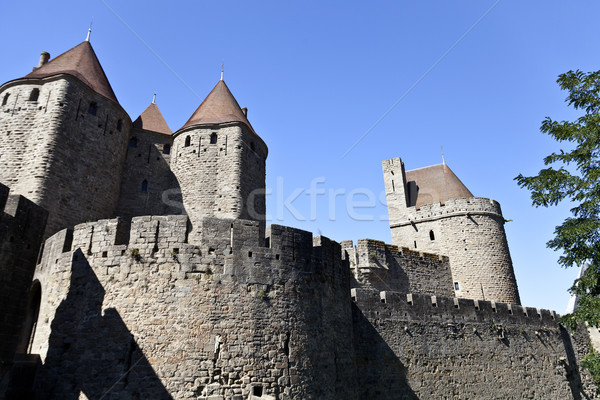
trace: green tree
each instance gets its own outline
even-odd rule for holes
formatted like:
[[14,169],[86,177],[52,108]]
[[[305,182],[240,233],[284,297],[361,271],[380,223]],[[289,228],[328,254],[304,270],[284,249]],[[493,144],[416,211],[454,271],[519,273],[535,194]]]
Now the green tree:
[[[569,201],[574,206],[571,210],[572,215],[555,228],[554,238],[547,243],[548,248],[563,251],[558,263],[563,267],[580,266],[586,261],[589,265],[582,277],[574,282],[570,292],[579,296],[577,311],[563,317],[560,322],[572,328],[583,322],[595,327],[600,326],[600,75],[600,71],[587,73],[577,70],[561,74],[557,81],[562,90],[569,91],[566,100],[568,105],[582,111],[582,115],[574,121],[563,121],[559,122],[547,117],[542,123],[541,132],[549,135],[566,147],[545,157],[544,164],[548,167],[543,169],[535,176],[526,177],[521,174],[515,178],[519,185],[530,190],[533,205],[547,207],[556,205],[563,201]],[[595,354],[591,354],[584,364],[600,378],[600,358]]]

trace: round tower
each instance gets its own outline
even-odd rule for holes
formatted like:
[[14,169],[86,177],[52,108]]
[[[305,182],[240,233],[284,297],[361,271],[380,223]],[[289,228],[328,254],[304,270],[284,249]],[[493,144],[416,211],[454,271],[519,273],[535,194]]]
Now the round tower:
[[264,232],[265,199],[265,163],[268,151],[265,143],[256,133],[249,122],[245,112],[240,107],[223,80],[220,80],[184,126],[174,133],[173,151],[171,166],[180,186],[185,209],[195,230],[202,218],[211,217],[254,220],[261,222],[261,231]]
[[383,161],[383,167],[391,231],[393,244],[415,250],[439,254],[449,256],[455,293],[457,297],[486,300],[516,304],[521,304],[504,228],[505,221],[498,202],[485,198],[475,198],[456,175],[444,164],[408,171],[404,171],[404,166],[400,158]]
[[11,187],[13,191],[26,196],[50,212],[45,236],[67,227],[86,221],[110,217],[114,214],[118,198],[120,179],[126,147],[126,142],[131,123],[127,114],[119,104],[90,43],[87,40],[48,62],[49,53],[42,53],[39,64],[32,72],[22,78],[10,81],[0,86],[0,175],[0,181]]

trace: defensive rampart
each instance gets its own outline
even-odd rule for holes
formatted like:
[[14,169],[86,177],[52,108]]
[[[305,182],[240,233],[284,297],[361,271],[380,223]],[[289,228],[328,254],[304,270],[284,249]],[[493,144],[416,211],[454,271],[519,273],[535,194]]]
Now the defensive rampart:
[[205,219],[195,230],[201,233],[198,243],[188,243],[189,222],[186,216],[134,217],[131,223],[117,219],[78,225],[72,230],[60,231],[48,240],[35,276],[41,283],[43,296],[39,327],[32,350],[41,354],[45,364],[37,379],[39,392],[53,398],[68,398],[80,392],[93,399],[117,382],[110,395],[125,397],[155,398],[156,393],[169,393],[174,397],[245,399],[248,395],[324,399],[353,398],[355,391],[351,331],[350,274],[338,243],[295,229],[272,225],[267,229],[266,244],[259,237],[259,222],[239,220]]

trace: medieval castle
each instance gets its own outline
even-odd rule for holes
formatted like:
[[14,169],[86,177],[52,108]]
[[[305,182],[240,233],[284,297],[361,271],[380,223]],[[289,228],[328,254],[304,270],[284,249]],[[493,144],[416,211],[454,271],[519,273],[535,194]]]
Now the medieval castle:
[[382,162],[393,245],[370,239],[338,242],[297,229],[277,225],[265,226],[265,179],[267,147],[222,79],[183,126],[172,133],[154,101],[133,123],[118,101],[88,39],[54,59],[44,52],[33,72],[0,85],[0,263],[0,398],[7,399],[472,399],[586,399],[594,396],[590,378],[578,365],[589,346],[586,332],[569,332],[560,325],[554,312],[521,306],[499,203],[474,196],[446,164],[406,171],[400,157]]

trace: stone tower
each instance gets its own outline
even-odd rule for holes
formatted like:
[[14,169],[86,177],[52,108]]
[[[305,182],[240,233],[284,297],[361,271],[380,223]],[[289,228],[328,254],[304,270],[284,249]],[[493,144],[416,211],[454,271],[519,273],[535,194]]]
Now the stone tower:
[[181,129],[174,133],[173,153],[171,167],[181,188],[183,204],[195,231],[202,218],[211,217],[260,221],[261,232],[264,232],[265,196],[265,163],[268,151],[265,143],[256,133],[247,119],[246,111],[241,109],[224,81],[220,80],[210,93]]
[[[133,123],[128,143],[127,151],[121,184],[121,189],[117,214],[125,218],[142,215],[154,215],[181,214],[181,201],[173,201],[168,194],[173,193],[179,197],[179,189],[175,178],[170,169],[171,150],[173,142],[172,132],[168,126],[156,102],[154,100]],[[172,203],[180,207],[174,208],[168,206]]]
[[45,236],[82,221],[95,220],[112,216],[118,202],[120,178],[131,123],[130,119],[119,103],[89,41],[87,40],[50,61],[48,53],[42,53],[38,67],[24,77],[10,81],[0,86],[0,147],[3,151],[0,155],[0,182],[10,186],[15,193],[26,196],[34,202],[50,212]]
[[505,220],[502,215],[499,203],[490,199],[474,197],[466,187],[447,165],[441,164],[405,172],[403,161],[399,158],[383,161],[383,169],[391,230],[393,244],[415,250],[445,255],[449,257],[456,297],[520,304],[520,299],[504,229]]

